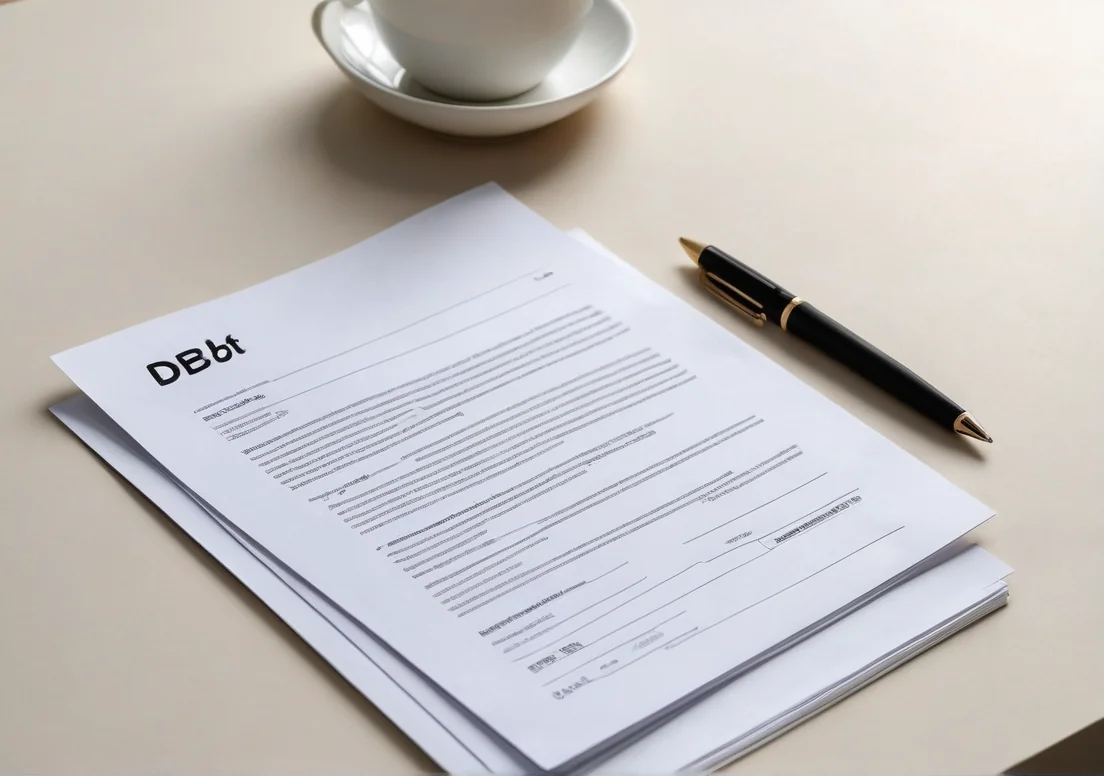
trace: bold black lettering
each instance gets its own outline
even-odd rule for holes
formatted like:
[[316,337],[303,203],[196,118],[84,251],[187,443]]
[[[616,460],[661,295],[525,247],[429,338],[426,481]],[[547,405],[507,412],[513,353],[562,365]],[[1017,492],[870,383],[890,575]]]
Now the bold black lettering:
[[[207,359],[203,356],[202,351],[197,348],[192,348],[177,354],[176,359],[184,368],[189,375],[193,375],[207,368],[211,365],[211,361]],[[198,362],[199,366],[195,366]]]
[[215,345],[212,340],[208,339],[205,342],[215,361],[219,363],[223,363],[230,360],[233,356],[233,352],[228,345],[224,344]]
[[[160,386],[165,386],[177,380],[180,376],[180,370],[176,365],[170,362],[162,361],[149,364],[146,368]],[[169,371],[169,376],[163,378],[159,370],[164,369]]]
[[239,346],[239,341],[231,335],[227,335],[225,342],[232,347],[239,354],[243,354],[247,351]]

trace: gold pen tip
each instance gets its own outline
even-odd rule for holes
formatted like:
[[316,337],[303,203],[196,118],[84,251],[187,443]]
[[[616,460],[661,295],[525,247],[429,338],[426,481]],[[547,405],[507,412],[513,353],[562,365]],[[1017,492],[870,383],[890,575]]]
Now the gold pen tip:
[[954,421],[954,430],[958,433],[971,438],[989,443],[993,442],[992,438],[976,419],[968,412],[964,412]]
[[682,247],[689,257],[697,264],[700,256],[707,246],[704,244],[684,237],[680,237],[679,242]]

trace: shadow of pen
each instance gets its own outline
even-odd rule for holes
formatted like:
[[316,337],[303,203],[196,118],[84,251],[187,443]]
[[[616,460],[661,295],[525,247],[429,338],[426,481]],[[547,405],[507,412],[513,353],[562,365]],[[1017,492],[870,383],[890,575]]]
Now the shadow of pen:
[[[833,359],[799,339],[788,335],[775,326],[769,325],[754,330],[756,337],[740,338],[769,357],[760,343],[767,343],[779,352],[812,369],[865,404],[874,407],[878,412],[899,422],[920,436],[946,450],[968,455],[979,461],[986,461],[986,455],[966,438],[950,429],[939,426],[893,396]],[[732,312],[701,286],[698,268],[684,266],[679,268],[679,274],[689,293],[697,294],[727,313]],[[728,328],[739,336],[736,326],[744,324],[736,315],[728,315],[736,324]],[[792,372],[791,364],[780,361],[780,365]]]

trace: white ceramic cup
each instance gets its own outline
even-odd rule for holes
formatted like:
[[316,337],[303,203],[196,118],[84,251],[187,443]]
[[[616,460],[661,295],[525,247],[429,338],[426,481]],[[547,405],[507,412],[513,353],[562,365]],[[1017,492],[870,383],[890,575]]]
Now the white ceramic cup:
[[577,38],[594,0],[368,0],[380,38],[398,63],[419,83],[443,96],[466,101],[494,101],[516,96],[538,85],[563,58]]

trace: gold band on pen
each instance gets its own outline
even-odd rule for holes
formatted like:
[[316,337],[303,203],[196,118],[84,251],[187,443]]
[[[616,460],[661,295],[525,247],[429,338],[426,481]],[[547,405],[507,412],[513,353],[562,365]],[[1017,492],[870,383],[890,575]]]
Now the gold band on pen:
[[802,304],[803,300],[795,296],[786,306],[780,316],[780,327],[783,331],[787,331],[788,320],[792,312],[798,305]]

